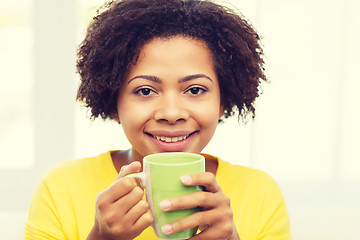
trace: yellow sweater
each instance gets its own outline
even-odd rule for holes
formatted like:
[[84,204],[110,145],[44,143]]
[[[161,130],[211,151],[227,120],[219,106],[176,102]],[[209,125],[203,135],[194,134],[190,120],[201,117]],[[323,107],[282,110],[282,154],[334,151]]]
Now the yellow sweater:
[[[116,178],[118,174],[111,159],[111,152],[107,152],[96,157],[70,161],[59,164],[51,171],[45,177],[38,185],[35,191],[29,211],[29,214],[25,229],[25,240],[45,240],[54,239],[85,240],[94,223],[95,215],[95,200],[98,193],[109,186]],[[231,200],[231,205],[234,215],[234,220],[241,240],[291,240],[288,217],[285,203],[279,188],[275,181],[265,173],[261,171],[237,165],[233,165],[207,154],[206,157],[218,162],[218,169],[216,175],[216,179],[223,191]],[[135,239],[140,240],[147,240],[158,239],[150,226],[140,235]]]

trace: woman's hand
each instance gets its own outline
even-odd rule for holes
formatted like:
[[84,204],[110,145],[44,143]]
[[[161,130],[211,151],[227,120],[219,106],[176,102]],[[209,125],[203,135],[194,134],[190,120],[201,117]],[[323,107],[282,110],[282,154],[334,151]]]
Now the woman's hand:
[[141,166],[139,162],[134,162],[131,164],[123,167],[119,174],[118,178],[106,189],[98,194],[96,201],[96,206],[95,223],[90,234],[87,239],[94,239],[99,240],[103,239],[110,240],[127,240],[132,239],[139,235],[143,230],[150,226],[153,221],[153,217],[149,209],[148,203],[143,198],[144,190],[139,186],[134,178],[122,178],[130,173],[139,172]]
[[199,185],[205,187],[205,191],[191,194],[161,202],[160,206],[163,211],[170,211],[180,209],[185,209],[197,207],[201,207],[203,210],[183,219],[177,221],[170,224],[165,225],[162,229],[165,234],[169,234],[198,226],[201,231],[202,232],[189,239],[194,240],[207,239],[205,240],[216,239],[238,240],[240,239],[233,220],[233,213],[230,204],[230,200],[222,191],[220,187],[217,183],[213,174],[208,172],[195,174],[183,176],[181,180],[183,184],[188,186],[193,185]]

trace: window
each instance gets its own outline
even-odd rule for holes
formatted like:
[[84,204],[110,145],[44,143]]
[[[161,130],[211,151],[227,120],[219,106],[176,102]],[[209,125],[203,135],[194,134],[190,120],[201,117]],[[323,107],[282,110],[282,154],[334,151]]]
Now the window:
[[0,157],[0,169],[29,168],[34,164],[34,137],[32,99],[33,77],[32,60],[32,56],[34,36],[31,19],[32,15],[32,1],[22,0],[16,2],[8,1],[4,1],[4,5],[0,11],[0,67],[1,65],[0,78],[1,85],[0,92]]

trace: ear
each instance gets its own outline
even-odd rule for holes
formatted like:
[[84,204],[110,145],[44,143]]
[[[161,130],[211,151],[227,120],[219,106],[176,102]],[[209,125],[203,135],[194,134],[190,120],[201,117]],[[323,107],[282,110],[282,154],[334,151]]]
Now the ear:
[[220,105],[219,116],[219,120],[223,117],[225,109],[225,108],[223,104]]
[[112,115],[112,117],[116,122],[120,123],[120,120],[117,112],[114,112]]

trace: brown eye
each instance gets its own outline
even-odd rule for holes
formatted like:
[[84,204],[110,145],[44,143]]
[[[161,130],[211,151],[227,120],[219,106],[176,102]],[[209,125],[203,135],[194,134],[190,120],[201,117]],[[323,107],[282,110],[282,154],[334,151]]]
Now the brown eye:
[[192,95],[198,95],[203,93],[207,90],[206,89],[199,87],[193,87],[189,89],[188,90],[187,92]]
[[198,94],[201,90],[201,89],[197,87],[193,87],[195,88],[190,89],[191,93],[194,94]]
[[142,96],[148,96],[156,93],[155,91],[148,87],[143,87],[133,92],[136,94]]
[[140,89],[139,92],[143,95],[149,95],[151,93],[151,89],[145,88],[144,89]]

